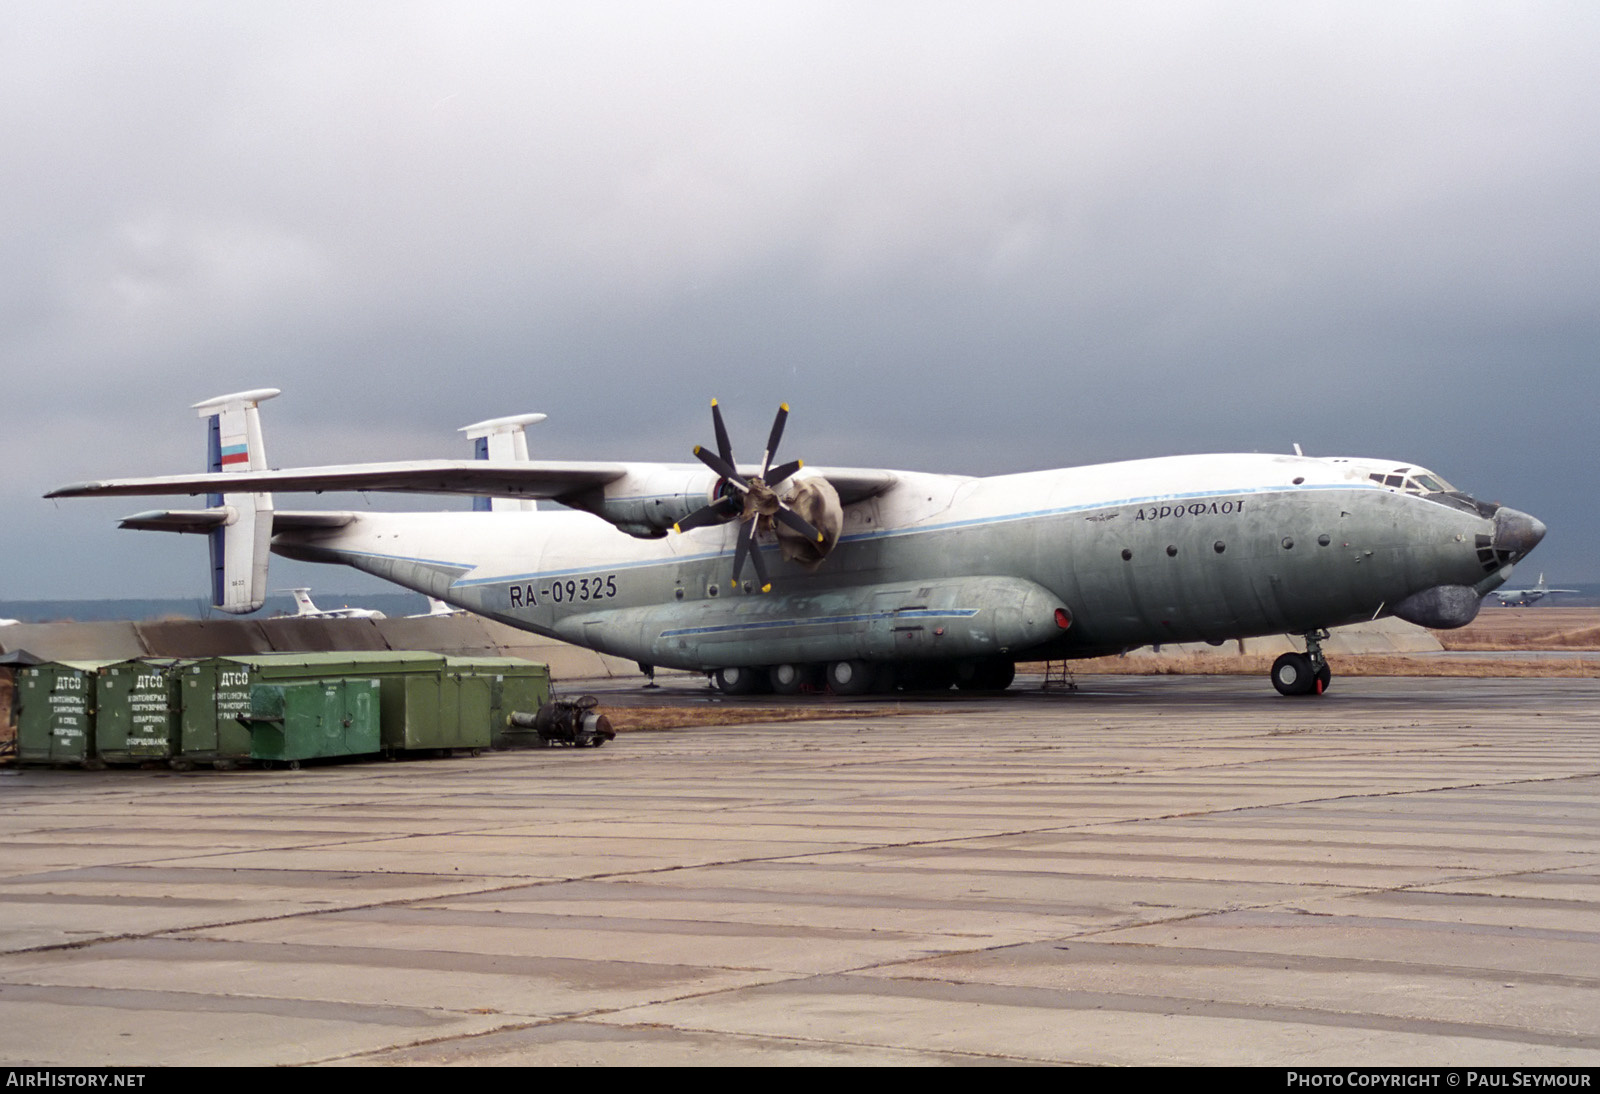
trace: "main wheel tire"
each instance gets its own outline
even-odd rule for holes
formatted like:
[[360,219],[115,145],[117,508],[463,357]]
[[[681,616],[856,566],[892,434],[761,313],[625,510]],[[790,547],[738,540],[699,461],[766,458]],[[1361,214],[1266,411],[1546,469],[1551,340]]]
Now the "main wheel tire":
[[946,692],[955,682],[956,672],[954,663],[945,661],[918,661],[897,663],[897,676],[901,689],[910,692]]
[[873,666],[874,677],[873,686],[873,691],[878,694],[893,694],[899,686],[899,676],[896,665],[892,663],[881,663]]
[[1008,689],[1015,680],[1015,663],[1006,659],[998,659],[989,663],[985,676],[986,684],[990,690],[1002,691]]
[[1015,675],[1015,665],[1010,659],[995,657],[960,663],[957,668],[956,683],[958,688],[965,691],[1005,690],[1013,682]]
[[768,669],[769,684],[774,692],[781,695],[797,695],[814,686],[818,675],[814,665],[800,663],[782,663]]
[[1271,670],[1271,679],[1274,687],[1281,695],[1292,696],[1311,694],[1315,688],[1316,676],[1309,659],[1305,655],[1297,653],[1285,653],[1276,659]]
[[829,663],[826,671],[827,685],[835,694],[852,696],[868,694],[874,686],[876,675],[871,664],[860,660],[844,660]]
[[716,670],[715,679],[718,689],[725,694],[739,696],[760,693],[766,682],[766,673],[762,670],[749,667],[729,667]]

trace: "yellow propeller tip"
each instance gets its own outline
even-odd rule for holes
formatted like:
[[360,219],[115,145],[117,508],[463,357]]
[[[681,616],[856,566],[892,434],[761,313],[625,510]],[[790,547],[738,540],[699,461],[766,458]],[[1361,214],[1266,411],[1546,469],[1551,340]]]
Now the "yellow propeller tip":
[[770,583],[762,586],[761,591],[764,593],[770,592],[771,587]]
[[711,406],[715,407],[718,405],[718,401],[714,396],[711,400]]
[[672,528],[673,532],[677,533],[681,533],[681,529],[679,525],[675,523]]
[[787,402],[780,404],[780,409],[784,412],[789,412],[790,408]]

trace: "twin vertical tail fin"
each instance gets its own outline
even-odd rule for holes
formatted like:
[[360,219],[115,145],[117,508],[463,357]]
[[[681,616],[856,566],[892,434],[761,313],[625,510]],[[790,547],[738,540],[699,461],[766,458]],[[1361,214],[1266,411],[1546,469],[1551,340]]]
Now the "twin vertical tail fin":
[[[262,608],[266,595],[270,543],[273,530],[273,509],[271,493],[227,493],[207,495],[208,507],[225,515],[225,521],[209,533],[213,605],[230,614],[246,614]],[[208,470],[215,472],[237,472],[267,469],[258,404],[279,394],[278,389],[267,388],[220,396],[193,405],[199,417],[209,419]]]
[[[527,462],[529,457],[525,427],[545,420],[546,414],[530,413],[491,419],[464,427],[460,430],[474,443],[474,459],[485,460]],[[530,499],[475,497],[472,504],[475,511],[534,510],[537,504]]]

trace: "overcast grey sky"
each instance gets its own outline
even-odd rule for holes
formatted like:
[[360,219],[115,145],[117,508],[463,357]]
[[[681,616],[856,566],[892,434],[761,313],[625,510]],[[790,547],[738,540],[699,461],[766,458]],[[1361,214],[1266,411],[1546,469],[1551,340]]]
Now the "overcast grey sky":
[[[83,3],[11,3],[0,18],[1,360],[4,382],[0,597],[201,595],[205,589],[203,540],[115,531],[115,518],[159,501],[43,502],[44,489],[88,477],[181,472],[203,461],[203,428],[188,404],[247,386],[285,389],[263,412],[274,465],[467,454],[457,426],[527,409],[551,415],[529,438],[540,457],[682,459],[709,437],[708,398],[724,401],[739,449],[757,449],[780,399],[794,407],[785,453],[814,462],[989,473],[1185,452],[1270,450],[1391,457],[1428,466],[1465,490],[1536,513],[1553,531],[1525,569],[1546,569],[1554,582],[1598,580],[1595,403],[1600,316],[1600,6],[1592,3],[473,3]],[[273,586],[364,587],[353,573],[274,560]]]

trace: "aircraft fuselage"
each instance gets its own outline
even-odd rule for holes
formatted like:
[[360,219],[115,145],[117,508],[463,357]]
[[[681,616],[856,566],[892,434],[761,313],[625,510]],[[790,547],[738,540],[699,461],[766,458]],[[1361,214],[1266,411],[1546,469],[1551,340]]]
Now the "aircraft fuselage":
[[578,512],[364,513],[342,528],[279,533],[272,549],[289,557],[346,564],[514,626],[649,664],[692,670],[840,660],[920,661],[997,655],[1015,660],[1098,655],[1150,644],[1307,632],[1393,613],[1434,625],[1459,625],[1468,594],[1479,598],[1505,581],[1517,556],[1515,526],[1491,508],[1398,492],[1354,473],[1340,461],[1269,455],[1177,457],[985,478],[904,473],[890,490],[844,508],[844,530],[833,552],[815,568],[783,561],[770,534],[762,540],[773,591],[729,586],[735,526],[710,526],[654,540],[629,537],[597,517]]

